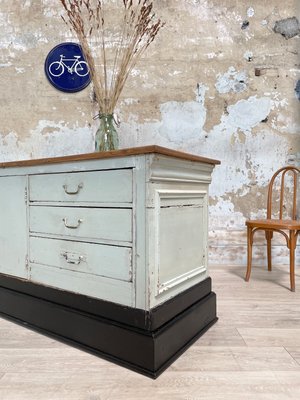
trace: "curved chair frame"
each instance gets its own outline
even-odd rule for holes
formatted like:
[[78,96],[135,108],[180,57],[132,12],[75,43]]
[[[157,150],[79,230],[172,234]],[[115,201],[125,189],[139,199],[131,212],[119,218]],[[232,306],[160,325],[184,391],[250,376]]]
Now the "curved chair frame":
[[[267,219],[263,220],[246,220],[247,230],[247,246],[248,250],[246,280],[249,281],[251,273],[253,238],[255,233],[261,230],[265,231],[265,235],[267,242],[267,250],[268,270],[272,271],[271,250],[271,243],[274,232],[278,232],[284,236],[286,240],[287,246],[290,251],[290,281],[291,291],[295,291],[295,251],[297,242],[297,238],[300,232],[300,220],[297,220],[297,180],[300,169],[292,166],[280,168],[271,179],[268,190],[267,213]],[[292,214],[292,218],[288,220],[283,220],[284,196],[285,175],[289,172],[293,173],[293,193]],[[279,214],[279,219],[272,219],[272,200],[273,188],[275,180],[282,173],[281,180]]]

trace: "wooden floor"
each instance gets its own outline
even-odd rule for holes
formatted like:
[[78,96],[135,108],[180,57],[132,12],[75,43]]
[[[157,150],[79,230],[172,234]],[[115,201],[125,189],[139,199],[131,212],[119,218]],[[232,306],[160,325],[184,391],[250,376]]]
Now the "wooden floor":
[[252,278],[248,285],[243,279],[245,267],[211,267],[210,273],[213,279],[214,290],[217,294],[219,322],[213,327],[155,381],[137,374],[28,330],[0,318],[0,400],[120,400],[124,399],[155,400],[163,399],[204,400],[300,400],[300,273],[297,271],[298,290],[295,294],[288,290],[289,282],[287,267],[275,267],[273,272],[269,273],[261,268],[253,268]]

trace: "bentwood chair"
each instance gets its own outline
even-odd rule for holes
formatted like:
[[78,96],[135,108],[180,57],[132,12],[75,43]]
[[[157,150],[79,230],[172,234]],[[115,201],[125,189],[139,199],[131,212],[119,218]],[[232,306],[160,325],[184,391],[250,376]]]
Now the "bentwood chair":
[[[256,232],[261,230],[265,231],[265,235],[267,242],[267,250],[268,270],[272,271],[271,250],[271,243],[274,232],[279,232],[285,237],[288,248],[290,252],[290,283],[291,291],[295,291],[295,252],[297,241],[297,237],[300,231],[300,220],[297,214],[297,183],[300,172],[300,169],[292,166],[288,166],[280,169],[275,173],[271,179],[268,190],[267,211],[267,218],[263,220],[246,220],[247,230],[247,240],[248,252],[246,281],[249,281],[251,272],[252,256],[253,237]],[[277,218],[272,218],[273,204],[275,200],[279,201]],[[286,219],[285,213],[290,208],[291,214],[289,219]],[[277,199],[275,199],[275,184],[279,189]],[[288,188],[284,187],[288,177],[291,181]],[[292,195],[291,202],[286,202],[288,193]]]

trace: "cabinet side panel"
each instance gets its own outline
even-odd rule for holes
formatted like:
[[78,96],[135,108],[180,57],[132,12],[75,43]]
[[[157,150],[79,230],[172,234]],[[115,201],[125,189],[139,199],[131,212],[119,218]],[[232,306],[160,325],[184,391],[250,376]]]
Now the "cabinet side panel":
[[156,203],[152,212],[154,216],[153,221],[153,231],[152,235],[153,241],[155,288],[154,295],[156,305],[162,302],[201,281],[207,277],[207,190],[192,190],[156,189]]
[[204,220],[203,205],[199,204],[191,206],[184,206],[176,205],[168,207],[160,207],[159,214],[158,238],[159,266],[158,265],[159,273],[159,281],[158,292],[166,290],[173,280],[177,278],[177,280],[190,278],[197,272],[205,272],[205,264],[204,239],[206,227]]
[[27,278],[27,269],[26,265],[27,253],[27,209],[26,202],[27,192],[26,194],[27,178],[24,176],[15,176],[11,177],[0,177],[0,251],[1,255],[0,262],[0,273],[19,277],[23,278]]
[[147,197],[147,228],[149,267],[150,286],[152,289],[150,293],[150,308],[154,308],[207,278],[207,261],[208,201],[208,188],[211,181],[211,174],[213,166],[201,163],[191,162],[158,156],[153,156],[148,158]]

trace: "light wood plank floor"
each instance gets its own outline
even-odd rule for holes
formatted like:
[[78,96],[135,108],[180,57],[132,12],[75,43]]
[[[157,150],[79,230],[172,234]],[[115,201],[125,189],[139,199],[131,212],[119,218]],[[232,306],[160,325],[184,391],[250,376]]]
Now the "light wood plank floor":
[[155,381],[33,332],[0,318],[0,400],[7,400],[151,400],[165,399],[198,400],[300,400],[300,273],[297,272],[298,291],[294,294],[288,290],[289,284],[288,267],[275,267],[273,272],[269,273],[261,268],[253,268],[251,281],[247,284],[243,279],[245,267],[215,266],[210,269],[215,291],[217,293],[219,322],[202,337],[163,374]]

